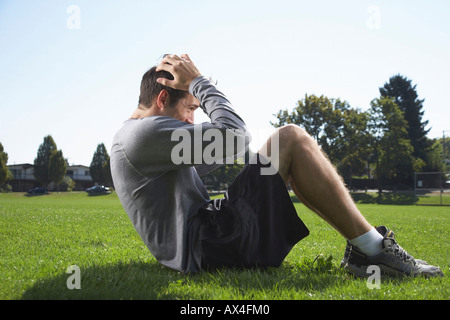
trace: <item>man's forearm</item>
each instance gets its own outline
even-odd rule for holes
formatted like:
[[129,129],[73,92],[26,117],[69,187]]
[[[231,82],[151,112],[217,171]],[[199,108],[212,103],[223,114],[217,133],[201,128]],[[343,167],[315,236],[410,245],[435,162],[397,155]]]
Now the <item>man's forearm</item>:
[[211,120],[212,123],[220,123],[230,129],[246,131],[246,126],[243,120],[234,110],[230,102],[222,92],[218,90],[214,84],[207,78],[203,76],[199,76],[192,81],[189,87],[189,92],[197,98],[201,102],[201,107]]

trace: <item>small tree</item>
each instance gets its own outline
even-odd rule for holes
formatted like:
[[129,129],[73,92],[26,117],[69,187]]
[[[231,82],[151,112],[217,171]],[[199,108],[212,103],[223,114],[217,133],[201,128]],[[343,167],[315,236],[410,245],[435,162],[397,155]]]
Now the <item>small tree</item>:
[[102,143],[97,146],[97,148],[92,159],[90,166],[90,173],[93,181],[99,184],[105,185],[112,185],[112,180],[110,170],[110,158],[106,149],[105,145]]
[[75,183],[69,176],[65,175],[62,181],[58,186],[58,189],[62,191],[72,191],[75,187]]
[[62,182],[66,173],[67,167],[66,162],[64,158],[61,150],[57,150],[59,151],[54,151],[50,156],[49,160],[48,175],[49,180],[54,182],[56,185],[58,190],[58,185]]
[[0,142],[0,187],[11,179],[12,179],[12,175],[10,171],[8,170],[7,165],[8,159],[8,155],[4,150],[3,146]]
[[47,185],[51,180],[49,177],[49,165],[50,157],[53,153],[57,151],[57,147],[51,135],[47,135],[49,136],[44,137],[44,141],[39,147],[38,151],[37,156],[34,161],[34,170],[33,168],[35,178],[44,185]]
[[112,177],[110,163],[110,157],[108,156],[106,161],[103,164],[102,168],[106,185],[109,186],[113,186],[113,182]]

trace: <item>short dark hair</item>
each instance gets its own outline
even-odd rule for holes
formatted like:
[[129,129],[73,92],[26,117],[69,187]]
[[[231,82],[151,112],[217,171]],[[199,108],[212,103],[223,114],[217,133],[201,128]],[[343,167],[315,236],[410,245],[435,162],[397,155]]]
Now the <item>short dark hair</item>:
[[157,82],[156,79],[161,78],[165,78],[171,80],[175,79],[172,74],[164,70],[156,71],[156,66],[154,66],[145,73],[142,78],[140,89],[139,104],[149,108],[154,100],[162,90],[167,90],[170,98],[169,102],[169,106],[175,106],[181,98],[186,97],[189,93],[188,91],[184,91],[171,88],[163,85]]

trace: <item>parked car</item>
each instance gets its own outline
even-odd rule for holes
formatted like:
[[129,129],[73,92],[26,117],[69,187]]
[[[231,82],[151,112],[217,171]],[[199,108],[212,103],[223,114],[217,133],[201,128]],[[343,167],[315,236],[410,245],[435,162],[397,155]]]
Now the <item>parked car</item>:
[[85,191],[89,194],[106,194],[110,192],[109,188],[102,186],[92,186],[94,187],[87,188]]
[[48,194],[48,190],[44,188],[40,187],[36,187],[28,191],[29,194]]
[[450,188],[450,180],[446,180],[448,181],[444,181],[446,182],[444,184],[445,188]]

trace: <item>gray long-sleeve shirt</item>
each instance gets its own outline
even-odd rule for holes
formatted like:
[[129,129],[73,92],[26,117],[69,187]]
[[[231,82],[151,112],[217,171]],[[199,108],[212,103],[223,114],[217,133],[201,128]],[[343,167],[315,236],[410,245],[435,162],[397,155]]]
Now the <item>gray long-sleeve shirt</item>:
[[[160,263],[168,267],[185,272],[194,272],[200,269],[200,259],[197,240],[198,220],[194,218],[199,208],[209,203],[210,199],[199,175],[216,167],[218,163],[225,163],[227,157],[237,153],[242,154],[248,146],[249,136],[244,122],[235,112],[227,98],[205,77],[199,76],[190,83],[189,92],[200,101],[202,110],[210,117],[211,122],[193,125],[166,116],[152,116],[140,119],[130,119],[125,122],[114,138],[111,154],[111,170],[115,189],[124,208],[140,236],[151,252]],[[191,145],[190,158],[185,147]],[[236,139],[244,143],[236,143]]]

